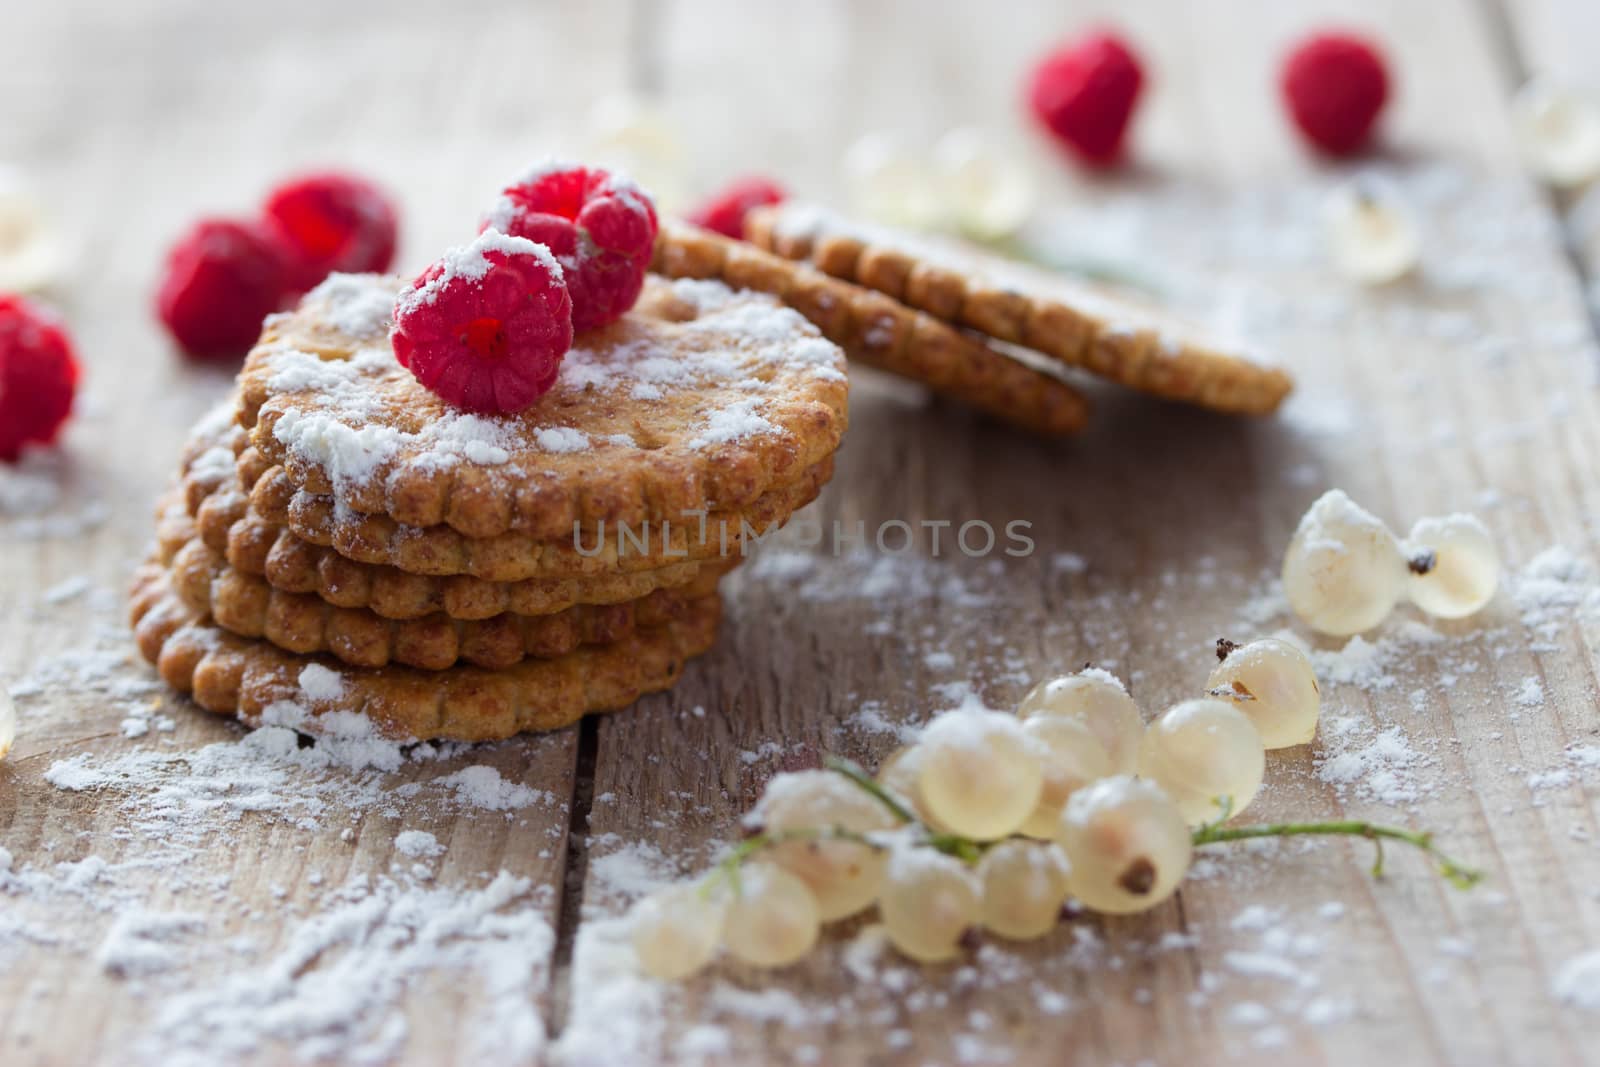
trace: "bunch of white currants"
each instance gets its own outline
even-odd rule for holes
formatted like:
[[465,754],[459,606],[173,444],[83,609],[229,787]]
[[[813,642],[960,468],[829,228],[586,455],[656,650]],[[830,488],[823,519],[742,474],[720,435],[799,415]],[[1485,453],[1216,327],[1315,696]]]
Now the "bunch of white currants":
[[1331,490],[1317,499],[1302,518],[1286,552],[1281,578],[1290,609],[1308,626],[1328,635],[1347,636],[1367,631],[1383,622],[1403,598],[1409,598],[1422,612],[1452,620],[1476,614],[1492,600],[1498,585],[1502,565],[1490,532],[1478,518],[1460,514],[1419,520],[1403,543],[1383,522],[1354,502],[1342,490]]
[[851,764],[775,776],[747,820],[748,837],[710,874],[643,899],[632,912],[632,941],[644,971],[660,978],[682,978],[707,965],[720,946],[742,961],[770,968],[796,961],[812,949],[822,924],[876,907],[889,940],[904,955],[925,963],[951,959],[982,929],[1012,940],[1039,938],[1055,927],[1070,896],[1098,913],[1125,914],[1152,908],[1173,893],[1188,870],[1198,826],[1215,826],[1249,805],[1263,781],[1265,750],[1307,743],[1315,733],[1320,697],[1310,662],[1292,643],[1266,638],[1241,646],[1219,642],[1220,662],[1207,682],[1205,697],[1179,703],[1146,727],[1139,709],[1116,676],[1095,668],[1047,681],[1025,696],[1015,713],[958,710],[934,717],[918,741],[886,758],[874,780]]

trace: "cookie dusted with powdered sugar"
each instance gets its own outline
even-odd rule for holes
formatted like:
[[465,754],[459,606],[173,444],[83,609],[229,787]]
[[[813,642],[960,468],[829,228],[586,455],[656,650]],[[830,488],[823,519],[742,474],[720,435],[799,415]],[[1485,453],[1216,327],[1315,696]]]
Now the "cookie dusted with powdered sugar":
[[173,589],[192,611],[238,637],[263,639],[285,651],[308,654],[325,652],[354,667],[381,667],[394,664],[439,671],[461,662],[488,668],[506,668],[529,658],[550,659],[571,653],[581,646],[614,643],[643,628],[661,625],[682,617],[692,601],[715,593],[720,573],[707,569],[691,582],[671,590],[656,590],[638,599],[605,605],[579,604],[554,613],[534,615],[504,613],[480,620],[455,620],[439,612],[408,620],[387,619],[366,609],[335,607],[313,593],[289,593],[273,588],[265,579],[238,570],[196,536],[169,556]]
[[1292,388],[1292,377],[1236,338],[1223,337],[1143,299],[1013,261],[952,241],[859,224],[812,205],[794,203],[753,210],[745,221],[747,239],[786,258],[809,262],[827,274],[879,292],[941,320],[1042,353],[1134,389],[1228,413],[1263,414],[1273,413]]
[[555,385],[527,409],[511,415],[475,415],[453,409],[397,363],[389,346],[386,312],[403,283],[394,277],[336,275],[306,297],[296,312],[273,317],[241,373],[238,418],[259,451],[310,494],[337,498],[343,509],[416,527],[444,526],[478,540],[515,532],[532,541],[572,540],[574,524],[678,521],[687,511],[740,511],[772,491],[793,485],[835,452],[847,424],[844,354],[798,314],[765,294],[650,278],[633,310],[609,326],[580,335],[562,363]]
[[417,527],[399,523],[386,515],[367,515],[341,507],[338,498],[299,491],[282,467],[270,467],[254,482],[249,494],[251,511],[264,522],[284,527],[303,540],[335,550],[344,558],[361,563],[392,566],[409,573],[436,576],[467,575],[494,582],[511,582],[542,577],[593,577],[661,568],[677,562],[704,562],[741,555],[744,545],[782,527],[794,512],[814,500],[832,476],[832,456],[801,472],[795,481],[772,489],[736,511],[690,512],[652,523],[576,525],[567,537],[538,542],[516,532],[474,539],[449,526]]
[[[237,428],[214,414],[202,419],[184,450],[180,477],[174,491],[158,503],[156,531],[162,562],[167,563],[188,543],[198,539],[237,572],[264,579],[273,589],[292,594],[313,594],[337,608],[367,609],[386,619],[411,620],[438,613],[459,620],[481,620],[508,613],[529,616],[555,613],[577,605],[605,605],[622,603],[725,574],[742,561],[738,552],[704,562],[675,561],[660,567],[576,577],[533,578],[512,582],[493,582],[467,575],[427,576],[347,559],[333,549],[301,540],[280,524],[266,521],[250,508],[249,490],[270,467],[254,448],[244,446]],[[237,445],[243,448],[236,458],[230,450]]]
[[621,709],[645,694],[669,688],[681,674],[686,660],[707,650],[713,644],[722,605],[715,595],[690,602],[682,619],[638,631],[610,645],[585,646],[555,659],[528,659],[500,671],[462,665],[435,672],[395,666],[374,669],[349,667],[334,659],[285,652],[264,641],[239,638],[191,611],[173,590],[168,570],[152,562],[137,572],[131,596],[131,619],[140,653],[157,668],[164,681],[210,712],[235,716],[247,725],[282,724],[310,734],[376,736],[403,741],[439,739],[474,741],[502,739],[524,731],[557,729],[575,722],[586,713]]

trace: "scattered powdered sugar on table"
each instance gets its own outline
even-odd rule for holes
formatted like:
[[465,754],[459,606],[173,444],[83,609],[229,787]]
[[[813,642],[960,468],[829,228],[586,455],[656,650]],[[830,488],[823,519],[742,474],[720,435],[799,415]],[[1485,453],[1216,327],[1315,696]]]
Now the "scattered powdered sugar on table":
[[457,1009],[465,1056],[521,1063],[539,1055],[546,1042],[536,1002],[544,988],[543,970],[531,963],[548,956],[554,934],[535,906],[532,882],[501,872],[482,888],[437,888],[388,877],[358,877],[324,897],[313,916],[290,923],[278,951],[262,959],[247,951],[220,979],[201,984],[151,982],[158,1001],[135,1049],[142,1061],[198,1066],[260,1053],[273,1042],[289,1046],[300,1061],[385,1062],[400,1054],[418,1021],[431,1031],[435,1022],[401,1014],[405,996],[425,981],[443,979],[472,991]]
[[[149,1012],[129,1054],[131,1062],[197,1065],[258,1055],[281,1044],[302,1061],[383,1062],[407,1047],[416,1017],[398,1013],[408,994],[442,978],[473,992],[452,1017],[470,1055],[529,1060],[545,1045],[541,1000],[554,934],[545,917],[549,892],[505,871],[445,887],[422,865],[353,874],[339,887],[323,890],[319,873],[302,881],[315,902],[285,914],[231,914],[228,870],[195,862],[224,841],[239,849],[246,826],[278,826],[294,840],[341,832],[347,842],[368,819],[422,819],[440,811],[501,821],[530,806],[557,804],[551,793],[505,779],[493,765],[461,762],[481,750],[461,745],[395,746],[349,724],[345,738],[309,743],[285,725],[267,725],[231,740],[188,748],[138,745],[56,759],[42,777],[65,794],[97,794],[101,808],[116,814],[117,861],[91,854],[79,860],[22,865],[0,847],[0,972],[34,949],[84,954],[146,1001]],[[393,834],[395,855],[422,862],[445,853],[435,833],[412,826]],[[336,672],[306,670],[300,680],[308,695],[326,696],[343,684]],[[175,904],[152,907],[151,877]],[[258,924],[275,945],[269,953],[249,931]],[[305,713],[286,706],[275,717],[292,722]],[[404,765],[413,773],[398,781],[388,771]],[[444,774],[418,775],[436,764]]]
[[61,448],[27,448],[16,463],[0,463],[0,540],[11,539],[22,541],[63,539],[81,536],[103,525],[111,515],[107,506],[91,492],[78,484],[72,456]]
[[1558,970],[1552,985],[1552,991],[1558,1000],[1572,1007],[1585,1011],[1600,1012],[1600,948],[1576,955],[1565,961]]

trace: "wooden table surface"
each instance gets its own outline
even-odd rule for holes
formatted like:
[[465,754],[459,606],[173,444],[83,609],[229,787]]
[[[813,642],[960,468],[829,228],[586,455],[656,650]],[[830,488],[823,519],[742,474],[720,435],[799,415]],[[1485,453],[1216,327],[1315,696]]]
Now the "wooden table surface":
[[[1551,69],[1600,91],[1593,51],[1600,8],[1586,0],[1221,0],[1217,2],[811,3],[662,2],[237,5],[167,0],[144,5],[8,4],[0,9],[0,155],[38,180],[73,253],[55,299],[70,319],[88,368],[84,409],[45,474],[62,496],[44,515],[0,514],[0,676],[17,690],[23,732],[0,772],[0,1063],[333,1061],[635,1063],[1600,1063],[1600,584],[1600,363],[1586,290],[1600,246],[1600,202],[1547,194],[1518,164],[1507,104],[1527,72]],[[307,165],[346,164],[382,178],[403,200],[407,270],[462,239],[488,195],[530,158],[581,147],[594,100],[627,89],[649,93],[680,128],[691,192],[748,169],[777,174],[811,197],[839,200],[839,155],[859,134],[886,130],[924,147],[950,126],[980,125],[1030,151],[1044,183],[1041,242],[1156,275],[1177,300],[1251,329],[1294,369],[1300,389],[1278,419],[1234,422],[1100,391],[1091,431],[1062,445],[1029,440],[864,373],[855,381],[850,435],[815,517],[824,522],[1028,520],[1038,551],[1022,560],[820,553],[787,536],[733,582],[722,639],[673,692],[558,734],[411,760],[387,775],[283,762],[245,780],[237,730],[151,688],[123,630],[120,592],[152,533],[149,514],[189,423],[226,392],[229,376],[177,361],[148,314],[161,249],[197,213],[243,211],[277,177]],[[770,976],[727,966],[670,991],[616,976],[611,919],[643,882],[702,864],[773,772],[833,750],[871,763],[896,745],[900,727],[965,701],[1009,708],[1035,678],[1092,660],[1125,676],[1148,713],[1196,689],[1215,637],[1288,627],[1270,579],[1305,504],[1336,485],[1403,528],[1421,515],[1474,510],[1490,524],[1508,562],[1504,592],[1480,619],[1428,628],[1405,610],[1369,645],[1318,644],[1326,705],[1317,744],[1271,755],[1261,818],[1360,816],[1424,827],[1488,876],[1483,889],[1456,893],[1396,849],[1379,881],[1360,842],[1212,852],[1175,900],[1141,918],[1079,923],[1028,947],[992,943],[963,968],[910,969],[851,926],[802,964]],[[1137,41],[1153,75],[1130,169],[1101,179],[1079,176],[1030,138],[1017,100],[1021,71],[1051,40],[1107,18]],[[1311,162],[1286,127],[1272,79],[1288,40],[1328,21],[1369,29],[1389,48],[1401,84],[1379,153],[1350,168]],[[481,948],[504,966],[363,968],[360,953],[408,946],[328,927],[353,907],[330,889],[360,878],[410,899],[458,900],[504,870],[517,926]],[[1339,280],[1321,252],[1319,206],[1330,185],[1363,167],[1383,174],[1412,205],[1425,236],[1417,277],[1375,292]],[[549,794],[502,811],[452,799],[438,777],[478,764]],[[401,831],[432,832],[444,852],[395,850]],[[216,761],[215,795],[194,792],[205,752]],[[319,1002],[349,1017],[301,1025]]]

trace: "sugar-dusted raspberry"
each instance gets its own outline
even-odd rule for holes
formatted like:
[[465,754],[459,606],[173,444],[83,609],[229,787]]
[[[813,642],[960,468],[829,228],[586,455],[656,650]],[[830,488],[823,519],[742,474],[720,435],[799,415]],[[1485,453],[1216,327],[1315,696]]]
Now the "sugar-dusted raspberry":
[[582,332],[619,319],[637,301],[651,257],[658,224],[652,200],[627,178],[604,170],[565,163],[545,163],[503,191],[484,221],[484,227],[546,245],[562,266],[571,298],[573,327]]
[[196,223],[171,249],[157,297],[157,314],[186,354],[201,359],[225,359],[240,355],[255,343],[265,316],[281,309],[290,293],[288,257],[279,241],[263,227],[245,222],[221,219],[206,219]]
[[269,195],[264,206],[264,217],[290,252],[292,287],[300,292],[312,288],[333,272],[381,272],[387,270],[394,257],[398,232],[397,211],[390,197],[373,183],[354,175],[332,172],[307,175],[278,185]]
[[1389,95],[1389,80],[1383,56],[1372,41],[1350,33],[1322,32],[1302,40],[1288,55],[1281,77],[1281,90],[1294,123],[1309,142],[1328,155],[1341,156],[1353,154],[1364,148]]
[[784,187],[768,178],[754,174],[732,182],[688,215],[689,222],[735,239],[742,239],[744,235],[744,217],[753,208],[782,203],[789,195]]
[[1044,57],[1031,72],[1027,88],[1029,105],[1036,119],[1081,161],[1092,166],[1110,166],[1121,158],[1125,137],[1143,86],[1143,73],[1139,60],[1130,47],[1117,35],[1102,31],[1089,34],[1061,46]]
[[58,317],[18,297],[0,295],[0,461],[17,461],[26,443],[50,444],[71,412],[79,370],[72,343]]
[[571,306],[561,267],[546,246],[488,229],[467,247],[454,249],[431,266],[397,299],[391,341],[398,362],[409,369],[423,385],[453,405],[478,413],[509,413],[525,409],[551,388],[573,337]]

